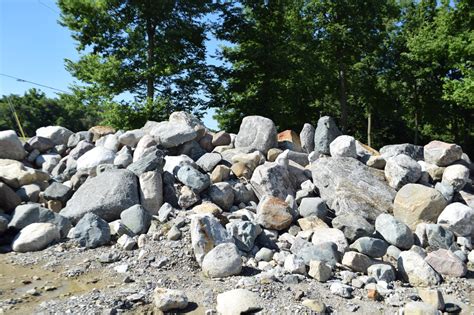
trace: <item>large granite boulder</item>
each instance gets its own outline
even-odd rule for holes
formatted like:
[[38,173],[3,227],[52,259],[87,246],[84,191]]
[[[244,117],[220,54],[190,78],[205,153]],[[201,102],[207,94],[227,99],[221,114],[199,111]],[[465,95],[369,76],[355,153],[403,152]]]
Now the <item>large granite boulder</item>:
[[56,145],[67,145],[69,137],[73,134],[73,132],[66,128],[61,126],[48,126],[46,127],[42,127],[36,130],[36,136],[46,138],[50,140]]
[[314,137],[314,150],[317,152],[328,155],[330,154],[330,145],[338,136],[342,135],[341,131],[340,131],[332,117],[326,116],[322,116],[318,121]]
[[5,159],[0,159],[0,180],[2,181],[11,187],[16,189],[29,184],[43,182],[47,181],[51,178],[48,173],[28,167],[24,166],[21,162],[15,160]]
[[107,149],[103,147],[96,147],[88,151],[78,158],[77,163],[77,170],[89,170],[101,164],[113,164],[116,155],[114,151]]
[[121,169],[112,170],[102,173],[95,177],[87,179],[85,183],[81,185],[77,191],[68,202],[66,208],[62,209],[60,214],[68,218],[75,223],[87,213],[92,212],[107,221],[112,221],[120,218],[120,213],[124,210],[136,204],[139,204],[139,197],[137,177],[130,171]]
[[421,176],[422,173],[420,164],[418,164],[415,160],[404,154],[400,154],[390,158],[386,161],[385,172],[385,176],[390,186],[398,190],[404,185],[417,182]]
[[425,162],[435,164],[439,166],[447,166],[460,159],[461,159],[463,153],[461,147],[457,145],[435,140],[431,142],[424,146],[424,152]]
[[265,154],[267,153],[270,148],[277,147],[277,130],[272,120],[261,116],[248,116],[243,119],[240,128],[235,140],[235,148],[245,148],[250,151],[257,150]]
[[435,222],[440,214],[447,205],[447,201],[438,190],[419,184],[407,184],[398,191],[395,197],[393,211],[394,216],[406,224],[414,231],[418,223],[423,222]]
[[54,224],[50,223],[34,223],[27,226],[23,229],[20,232],[15,238],[12,245],[12,249],[16,252],[25,252],[36,251],[44,249],[51,244],[51,243],[60,239],[60,233],[58,228]]
[[12,130],[7,130],[3,131],[0,131],[0,159],[9,159],[22,161],[25,158],[27,153],[24,149],[22,144],[16,133]]
[[288,164],[280,164],[276,162],[267,162],[256,168],[251,178],[250,182],[255,193],[260,200],[265,196],[268,195],[284,199],[289,195],[295,195],[296,192],[290,175]]
[[380,149],[380,153],[384,159],[388,159],[392,157],[396,156],[400,154],[404,154],[418,161],[423,159],[423,147],[421,146],[406,143],[402,144],[386,145]]
[[353,213],[362,216],[370,222],[373,222],[380,213],[392,212],[392,202],[395,195],[395,190],[389,186],[384,180],[382,176],[378,171],[368,167],[357,160],[352,158],[332,158],[328,157],[319,159],[312,164],[311,168],[314,184],[319,189],[321,197],[325,200],[329,208],[335,210],[337,216],[344,214]]
[[151,129],[150,134],[155,140],[159,144],[166,148],[170,148],[178,146],[186,142],[193,140],[197,137],[197,133],[193,128],[186,124],[181,123],[177,123],[165,121],[166,122],[161,122],[156,125]]

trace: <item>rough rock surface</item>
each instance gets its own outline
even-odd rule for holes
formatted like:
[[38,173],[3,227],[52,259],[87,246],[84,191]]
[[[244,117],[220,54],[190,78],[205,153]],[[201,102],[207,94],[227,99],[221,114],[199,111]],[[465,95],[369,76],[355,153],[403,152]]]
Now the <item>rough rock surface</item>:
[[265,154],[267,153],[270,148],[277,147],[277,131],[274,124],[270,119],[260,116],[248,116],[243,119],[238,133],[235,139],[235,148],[244,148],[250,151],[257,150]]
[[319,153],[329,155],[330,153],[330,145],[337,137],[341,135],[341,132],[337,126],[332,118],[328,116],[322,116],[318,121],[314,137],[314,150]]
[[[66,207],[61,210],[60,214],[71,220],[74,223],[87,213],[92,212],[107,221],[112,221],[119,218],[122,211],[134,205],[139,203],[139,196],[136,176],[131,172],[127,170],[110,170],[99,175],[93,178],[89,178],[76,192],[69,201]],[[97,196],[92,199],[91,196]]]
[[204,257],[202,264],[202,268],[203,272],[207,277],[212,278],[221,278],[240,274],[242,267],[242,260],[235,244],[233,243],[224,243],[218,245],[208,252]]
[[413,230],[415,229],[417,224],[421,222],[436,222],[436,220],[447,204],[446,200],[438,190],[419,184],[407,184],[400,189],[397,193],[394,200],[393,211],[394,216],[401,221],[409,226]]
[[4,131],[0,131],[0,159],[9,159],[22,161],[25,158],[27,153],[24,148],[20,140],[16,134],[13,130],[6,130]]
[[60,239],[60,233],[58,228],[54,224],[50,223],[32,223],[21,230],[19,234],[15,238],[12,245],[12,249],[17,252],[25,252],[36,251],[41,250],[45,248],[53,242]]
[[387,213],[392,211],[392,202],[396,192],[390,187],[372,170],[355,159],[349,158],[322,158],[312,165],[311,169],[315,186],[319,189],[321,196],[326,202],[329,208],[334,209],[337,215],[352,213],[359,215],[373,222],[378,215],[382,213]]

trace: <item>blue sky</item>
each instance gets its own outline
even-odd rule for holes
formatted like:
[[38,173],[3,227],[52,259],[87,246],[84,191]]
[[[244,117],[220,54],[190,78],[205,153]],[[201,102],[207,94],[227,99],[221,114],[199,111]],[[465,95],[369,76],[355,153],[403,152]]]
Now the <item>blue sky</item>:
[[[78,60],[78,54],[75,48],[75,44],[70,35],[70,31],[57,23],[59,16],[59,9],[56,5],[55,0],[0,0],[0,73],[16,77],[62,90],[68,91],[68,87],[75,79],[64,69],[64,58]],[[0,95],[11,94],[21,94],[33,87],[39,88],[49,96],[54,97],[55,91],[37,86],[0,75]],[[213,129],[217,129],[217,123],[211,116],[215,113],[211,111],[205,115],[204,124]],[[214,40],[210,40],[207,45],[209,53],[213,54],[219,44]]]

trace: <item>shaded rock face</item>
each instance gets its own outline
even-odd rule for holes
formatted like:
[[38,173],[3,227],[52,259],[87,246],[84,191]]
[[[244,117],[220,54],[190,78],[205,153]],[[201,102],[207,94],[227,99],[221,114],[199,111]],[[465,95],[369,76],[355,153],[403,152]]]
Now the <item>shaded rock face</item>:
[[343,135],[332,118],[328,116],[322,116],[318,121],[314,137],[314,150],[317,152],[328,155],[330,154],[330,145],[338,136]]
[[251,151],[258,150],[265,154],[267,153],[270,148],[277,147],[277,130],[272,120],[261,116],[247,116],[242,121],[239,131],[235,140],[235,148],[245,148]]
[[406,143],[404,144],[386,145],[380,149],[380,154],[386,159],[402,154],[404,154],[410,157],[415,160],[423,160],[423,147],[421,146]]
[[370,222],[374,222],[378,214],[392,212],[392,202],[395,196],[395,190],[391,187],[371,169],[355,159],[351,158],[321,158],[311,165],[311,169],[313,177],[313,182],[320,192],[321,196],[326,202],[329,208],[334,209],[337,216],[347,213],[353,213],[362,216]]
[[110,229],[108,223],[93,213],[88,213],[82,217],[77,224],[74,229],[74,238],[77,239],[80,245],[87,248],[95,248],[106,244],[110,242]]
[[0,159],[7,159],[18,160],[20,161],[26,157],[26,153],[20,140],[16,134],[13,130],[7,130],[5,131],[0,131]]
[[123,170],[111,170],[103,173],[93,178],[89,178],[85,183],[81,185],[77,191],[68,202],[67,206],[59,213],[75,223],[87,213],[92,212],[107,221],[112,221],[118,219],[122,211],[134,205],[139,203],[138,181],[136,176],[131,171]]

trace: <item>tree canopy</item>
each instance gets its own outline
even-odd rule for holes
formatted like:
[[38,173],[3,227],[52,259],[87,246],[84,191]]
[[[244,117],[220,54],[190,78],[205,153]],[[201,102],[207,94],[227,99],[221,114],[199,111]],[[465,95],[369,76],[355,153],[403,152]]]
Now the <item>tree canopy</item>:
[[[474,144],[473,15],[472,0],[374,0],[358,1],[336,0],[264,0],[216,1],[194,0],[185,1],[121,0],[57,0],[61,11],[60,24],[70,29],[80,55],[78,61],[66,60],[65,66],[77,80],[69,93],[50,100],[35,89],[22,96],[4,96],[0,104],[1,113],[0,128],[11,127],[6,100],[13,101],[18,108],[31,108],[31,114],[21,114],[29,132],[34,129],[40,116],[43,123],[53,121],[75,129],[86,128],[98,122],[120,128],[138,128],[147,120],[162,120],[175,110],[185,110],[200,116],[210,107],[215,108],[220,128],[236,132],[244,115],[261,115],[271,118],[280,130],[291,129],[298,131],[306,121],[315,124],[320,115],[334,116],[343,130],[374,147],[392,143],[410,142],[422,144],[434,139],[457,143],[472,153]],[[211,62],[205,45],[209,39],[221,43],[217,54],[222,64]]]

